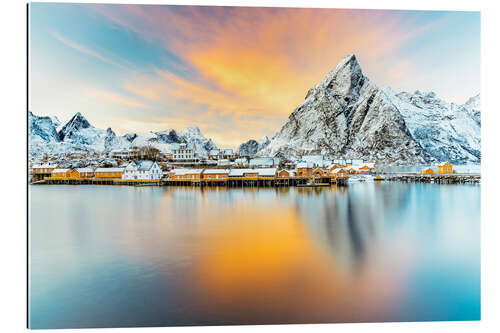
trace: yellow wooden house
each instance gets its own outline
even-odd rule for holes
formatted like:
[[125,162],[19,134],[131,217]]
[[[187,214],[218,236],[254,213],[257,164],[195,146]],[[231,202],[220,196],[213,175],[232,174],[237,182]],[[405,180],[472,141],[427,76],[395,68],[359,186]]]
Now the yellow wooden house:
[[316,168],[313,172],[313,177],[317,178],[321,178],[324,177],[325,173],[325,171],[320,168]]
[[123,168],[99,168],[95,170],[95,178],[108,179],[121,179],[122,177],[123,172]]
[[424,169],[420,170],[420,174],[434,174],[434,170],[431,168],[426,168],[428,169]]
[[279,171],[277,175],[278,178],[289,178],[290,176],[290,172],[287,170],[283,169]]
[[51,178],[70,178],[71,176],[71,169],[54,169],[51,174]]
[[44,163],[46,164],[37,164],[33,165],[32,170],[33,174],[51,174],[54,169],[58,169],[60,165],[56,164]]
[[229,170],[227,169],[206,169],[203,171],[203,175],[202,180],[215,181],[220,181],[227,180],[229,177]]
[[301,162],[297,164],[297,176],[299,177],[303,177],[308,178],[312,177],[312,171],[313,171],[312,167],[312,163],[302,162]]
[[72,169],[70,175],[71,178],[90,178],[94,177],[94,170],[91,168],[74,168],[76,169]]
[[437,167],[437,172],[440,174],[449,174],[453,173],[453,167],[451,163],[449,162],[441,162]]

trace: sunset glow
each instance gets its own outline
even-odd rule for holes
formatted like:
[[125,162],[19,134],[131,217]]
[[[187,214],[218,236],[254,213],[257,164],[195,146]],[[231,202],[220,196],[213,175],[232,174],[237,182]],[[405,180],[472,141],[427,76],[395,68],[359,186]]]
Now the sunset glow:
[[197,125],[206,137],[212,138],[218,146],[234,148],[246,140],[276,133],[293,109],[302,102],[309,88],[322,81],[325,75],[347,54],[355,53],[365,74],[379,86],[387,85],[398,91],[431,90],[450,102],[462,103],[479,92],[480,30],[479,13],[453,12],[263,8],[126,5],[65,4],[34,4],[30,5],[31,81],[30,110],[39,115],[56,115],[63,123],[79,110],[94,126],[102,128],[112,127],[117,134],[172,128],[181,129],[191,125]]

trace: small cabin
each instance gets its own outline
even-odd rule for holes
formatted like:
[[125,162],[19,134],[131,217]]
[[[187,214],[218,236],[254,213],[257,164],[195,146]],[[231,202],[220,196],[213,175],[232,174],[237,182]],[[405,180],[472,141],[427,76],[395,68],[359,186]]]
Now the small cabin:
[[313,172],[313,176],[316,178],[320,178],[324,177],[325,173],[321,168],[316,168]]
[[345,177],[349,174],[348,173],[344,168],[337,168],[330,171],[330,175],[338,178],[339,177]]
[[297,164],[297,173],[298,177],[312,177],[312,163],[302,162],[301,162]]
[[58,169],[60,167],[56,164],[44,163],[46,164],[37,164],[33,165],[32,170],[33,174],[51,174],[54,169]]
[[434,170],[432,168],[428,168],[426,169],[420,170],[420,174],[434,174]]
[[279,171],[277,175],[278,178],[289,178],[290,176],[290,172],[287,170],[283,169]]
[[444,163],[440,163],[437,167],[437,170],[439,174],[449,174],[453,173],[453,167],[451,163],[449,162],[442,162]]
[[202,174],[203,170],[201,169],[174,169],[170,171],[169,175],[169,179],[175,181],[194,181],[198,180],[198,181],[202,179]]
[[51,174],[51,177],[54,178],[70,178],[71,176],[71,170],[69,169],[54,169]]
[[365,165],[363,166],[358,169],[360,174],[364,174],[371,171],[373,169],[368,166]]
[[205,180],[227,180],[229,177],[229,170],[227,169],[207,169],[203,171],[202,179]]
[[258,171],[258,176],[262,178],[276,178],[277,168],[262,168],[260,169],[255,170]]
[[114,179],[121,179],[123,174],[123,168],[99,168],[95,170],[95,178]]

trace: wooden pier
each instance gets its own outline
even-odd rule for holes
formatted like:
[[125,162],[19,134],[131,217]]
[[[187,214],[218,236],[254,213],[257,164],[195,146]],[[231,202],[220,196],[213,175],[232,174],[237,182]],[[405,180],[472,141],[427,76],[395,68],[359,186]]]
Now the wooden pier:
[[285,186],[283,187],[306,185],[312,182],[320,184],[335,184],[340,186],[347,185],[347,181],[348,177],[339,177],[327,176],[322,178],[302,177],[251,177],[253,178],[245,177],[232,177],[225,179],[213,179],[191,180],[168,180],[163,181],[163,184],[169,186],[216,186],[239,187],[276,187]]
[[446,184],[476,184],[480,183],[481,176],[478,174],[430,174],[408,173],[403,174],[381,174],[382,179],[388,181],[411,182],[425,183]]
[[62,178],[48,177],[31,184],[35,185],[40,184],[47,184],[51,185],[55,184],[59,185],[63,184],[70,185],[117,185],[140,186],[158,186],[162,185],[162,180],[149,180],[123,179],[87,178]]

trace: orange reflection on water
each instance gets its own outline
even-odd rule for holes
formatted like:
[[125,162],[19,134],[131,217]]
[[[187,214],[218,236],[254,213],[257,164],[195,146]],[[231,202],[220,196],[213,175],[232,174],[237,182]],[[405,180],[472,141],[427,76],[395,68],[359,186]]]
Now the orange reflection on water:
[[[199,244],[202,254],[194,264],[193,294],[209,303],[209,311],[225,322],[270,323],[353,321],[374,319],[392,306],[398,292],[398,272],[391,273],[391,280],[387,280],[389,276],[383,267],[369,267],[357,276],[351,276],[348,272],[344,271],[333,253],[329,253],[315,243],[296,211],[288,207],[266,205],[265,209],[256,210],[254,206],[249,204],[237,207],[226,213],[217,217],[217,221],[211,221],[212,227],[205,230]],[[222,221],[231,221],[220,228],[212,226]],[[203,312],[207,312],[206,303]]]

